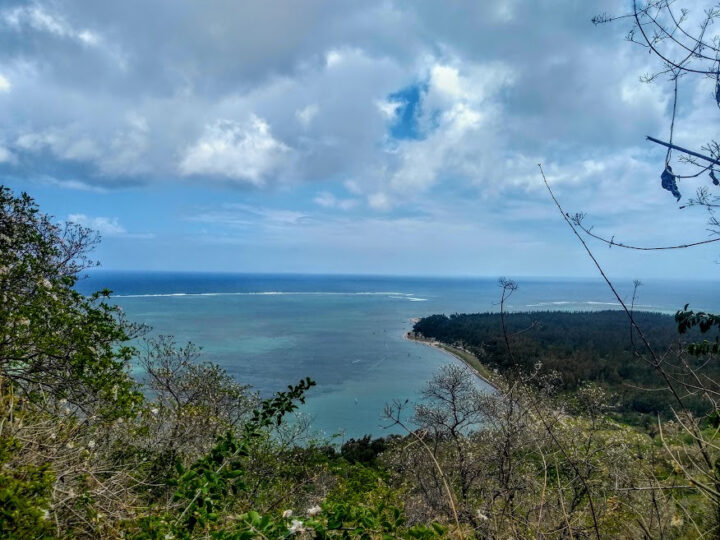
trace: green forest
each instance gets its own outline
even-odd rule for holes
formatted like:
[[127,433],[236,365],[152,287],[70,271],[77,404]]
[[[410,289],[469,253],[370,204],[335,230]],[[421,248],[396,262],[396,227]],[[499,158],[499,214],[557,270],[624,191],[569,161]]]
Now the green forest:
[[[530,373],[540,364],[544,373],[553,373],[557,376],[559,389],[570,395],[587,382],[596,383],[608,392],[615,412],[626,421],[642,421],[653,425],[657,412],[667,419],[672,416],[673,398],[670,391],[658,380],[656,371],[643,357],[643,345],[625,313],[619,310],[587,312],[556,312],[505,313],[507,332],[512,338],[512,355],[507,348],[502,330],[500,313],[435,315],[424,318],[415,323],[413,330],[418,335],[469,351],[485,366],[503,375],[518,371]],[[647,312],[637,312],[632,315],[647,338],[666,358],[666,362],[674,377],[682,380],[689,375],[685,364],[702,372],[704,377],[716,380],[720,375],[720,366],[704,358],[687,354],[687,345],[703,340],[698,328],[682,334],[678,333],[678,323],[673,316]],[[706,400],[692,396],[685,403],[697,414],[707,413],[711,406]]]

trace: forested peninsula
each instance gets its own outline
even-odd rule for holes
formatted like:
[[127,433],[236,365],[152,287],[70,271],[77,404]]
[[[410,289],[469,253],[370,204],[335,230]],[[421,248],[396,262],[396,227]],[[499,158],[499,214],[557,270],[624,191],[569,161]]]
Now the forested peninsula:
[[[556,377],[559,390],[570,395],[588,382],[596,383],[610,393],[613,411],[620,419],[634,423],[655,423],[657,413],[669,419],[674,398],[668,389],[659,385],[656,372],[650,364],[641,357],[642,345],[626,314],[619,310],[577,312],[555,311],[505,313],[506,335],[503,331],[500,313],[433,315],[415,321],[410,337],[433,340],[472,355],[487,370],[508,376],[518,371],[527,374],[536,370]],[[689,344],[701,339],[699,331],[695,329],[683,334],[678,334],[678,324],[673,316],[654,312],[635,312],[633,317],[653,346],[674,357],[676,362],[687,362],[692,367],[698,368],[703,365],[705,375],[712,378],[720,375],[720,366],[695,357],[685,357],[684,352]],[[686,402],[696,414],[707,413],[708,403],[691,395]],[[678,366],[676,377],[686,377],[687,373]],[[507,333],[511,349],[505,341]]]

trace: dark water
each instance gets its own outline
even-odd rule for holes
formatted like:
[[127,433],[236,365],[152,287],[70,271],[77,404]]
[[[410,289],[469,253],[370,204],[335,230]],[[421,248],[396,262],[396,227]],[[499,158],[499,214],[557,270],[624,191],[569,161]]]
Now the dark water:
[[[394,399],[417,399],[419,391],[440,365],[454,360],[441,351],[402,339],[412,325],[411,318],[437,313],[496,311],[500,292],[496,279],[459,279],[350,276],[330,276],[96,272],[79,283],[78,289],[86,293],[106,287],[114,291],[114,299],[133,320],[151,325],[155,333],[175,335],[179,342],[190,341],[203,347],[204,357],[221,365],[239,381],[253,386],[266,396],[308,375],[317,381],[303,410],[313,417],[313,427],[326,435],[342,432],[347,439],[368,433],[383,435],[381,415],[384,405]],[[509,310],[596,310],[620,307],[605,284],[599,280],[523,279],[508,303]],[[720,311],[719,282],[694,282],[648,281],[638,290],[637,308],[672,313],[688,302],[695,309]],[[622,299],[631,299],[633,286],[631,281],[616,283]]]

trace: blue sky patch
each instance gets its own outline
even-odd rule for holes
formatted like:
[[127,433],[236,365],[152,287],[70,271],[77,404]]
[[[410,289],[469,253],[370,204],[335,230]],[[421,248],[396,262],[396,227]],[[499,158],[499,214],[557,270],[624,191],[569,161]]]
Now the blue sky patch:
[[421,95],[427,91],[427,83],[423,82],[408,86],[388,96],[388,101],[401,103],[396,113],[396,120],[390,127],[390,135],[396,139],[419,139],[423,138],[422,134],[419,129],[417,118],[418,117]]

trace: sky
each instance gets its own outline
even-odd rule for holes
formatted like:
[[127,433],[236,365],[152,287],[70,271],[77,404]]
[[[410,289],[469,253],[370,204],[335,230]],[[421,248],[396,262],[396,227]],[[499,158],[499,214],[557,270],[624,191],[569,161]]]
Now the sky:
[[[706,212],[681,206],[700,186],[712,187],[705,176],[680,182],[681,203],[659,187],[665,153],[644,136],[668,137],[672,87],[664,81],[642,84],[639,77],[659,68],[653,56],[624,40],[628,21],[593,26],[592,15],[627,11],[628,1],[415,1],[173,0],[106,2],[87,0],[0,1],[0,181],[17,192],[27,191],[46,213],[96,229],[104,238],[95,255],[106,269],[488,276],[592,276],[598,273],[547,194],[537,165],[541,162],[551,185],[567,212],[583,212],[595,232],[636,245],[664,245],[708,239]],[[716,278],[720,249],[714,245],[677,252],[635,252],[589,242],[610,275],[637,278]],[[686,80],[682,85],[674,141],[697,149],[718,130],[711,80]]]

